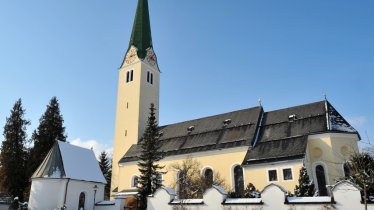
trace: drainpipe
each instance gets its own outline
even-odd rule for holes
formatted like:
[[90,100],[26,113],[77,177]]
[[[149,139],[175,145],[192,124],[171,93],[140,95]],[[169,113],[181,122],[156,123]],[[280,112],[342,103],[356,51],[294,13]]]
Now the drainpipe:
[[70,180],[68,177],[65,189],[64,200],[64,201],[63,205],[67,204],[66,203],[67,194],[68,186]]

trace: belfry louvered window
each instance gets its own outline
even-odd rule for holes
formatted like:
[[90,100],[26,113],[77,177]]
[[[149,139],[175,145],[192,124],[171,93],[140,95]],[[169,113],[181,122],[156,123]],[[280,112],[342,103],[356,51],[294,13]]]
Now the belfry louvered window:
[[153,84],[153,73],[152,73],[148,71],[147,74],[147,82],[151,84]]
[[126,76],[126,83],[130,83],[129,82],[133,81],[133,70],[129,71],[127,71]]

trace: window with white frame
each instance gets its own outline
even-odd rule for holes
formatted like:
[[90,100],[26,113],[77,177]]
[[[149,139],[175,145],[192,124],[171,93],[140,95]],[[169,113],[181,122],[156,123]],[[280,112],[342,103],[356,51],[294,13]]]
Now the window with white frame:
[[131,184],[131,187],[136,188],[138,186],[139,180],[138,176],[133,176]]
[[275,181],[279,180],[278,179],[277,174],[277,170],[275,169],[270,169],[272,170],[268,170],[268,179],[270,182]]
[[285,168],[282,170],[283,174],[283,180],[287,181],[288,180],[292,180],[293,178],[292,169],[290,168]]

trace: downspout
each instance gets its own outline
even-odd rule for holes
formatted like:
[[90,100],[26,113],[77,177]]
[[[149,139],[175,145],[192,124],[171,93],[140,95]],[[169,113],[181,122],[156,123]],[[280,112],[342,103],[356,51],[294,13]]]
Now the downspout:
[[69,177],[67,180],[67,181],[65,189],[64,200],[63,205],[67,204],[66,203],[67,194],[68,186],[70,179]]

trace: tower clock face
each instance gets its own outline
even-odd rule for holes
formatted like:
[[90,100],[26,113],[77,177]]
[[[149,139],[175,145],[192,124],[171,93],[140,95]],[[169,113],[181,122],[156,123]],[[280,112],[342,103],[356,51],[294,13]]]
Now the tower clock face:
[[126,63],[129,64],[130,64],[135,60],[136,56],[136,49],[132,48],[128,53],[126,57]]
[[148,50],[146,60],[147,58],[147,62],[151,65],[154,66],[156,63],[157,58],[156,57],[155,52],[154,54],[153,50]]

